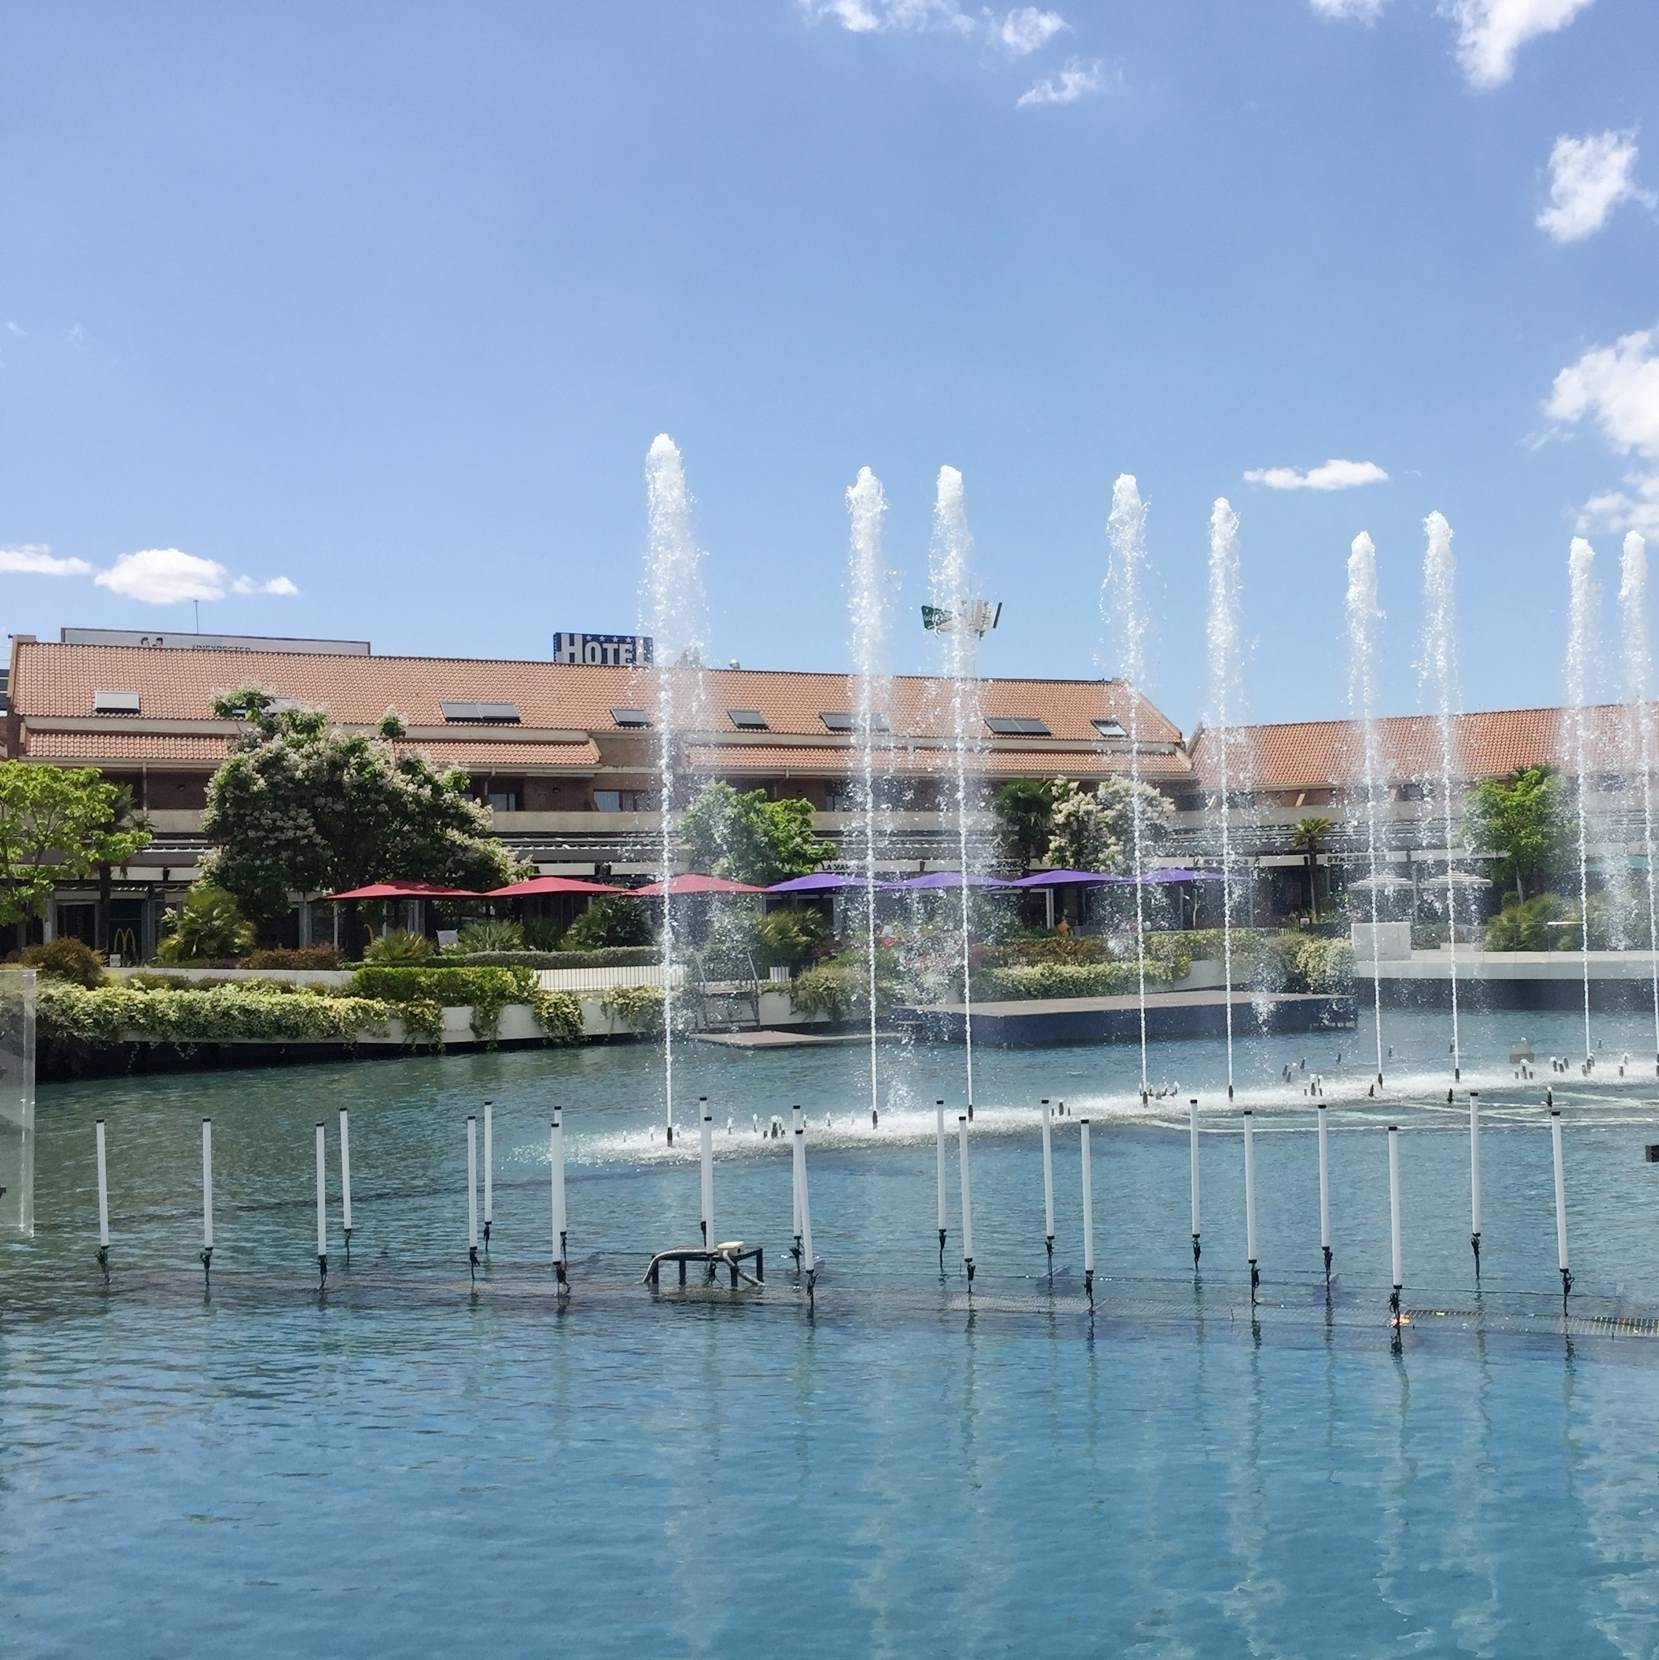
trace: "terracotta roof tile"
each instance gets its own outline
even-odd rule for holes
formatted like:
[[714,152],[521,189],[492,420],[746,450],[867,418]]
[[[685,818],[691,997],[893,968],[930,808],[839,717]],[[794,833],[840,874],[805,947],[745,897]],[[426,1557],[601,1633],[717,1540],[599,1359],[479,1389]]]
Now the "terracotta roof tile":
[[[1249,788],[1264,790],[1348,786],[1363,779],[1362,735],[1358,724],[1347,719],[1251,726],[1239,729]],[[1574,764],[1568,711],[1560,708],[1468,712],[1452,718],[1452,771],[1457,778],[1505,777],[1533,764],[1569,768]],[[1375,723],[1379,770],[1389,784],[1437,777],[1441,765],[1439,729],[1435,716],[1384,717]],[[1598,767],[1613,767],[1627,727],[1628,711],[1625,705],[1600,705],[1585,711],[1591,764]],[[1196,778],[1208,788],[1215,781],[1218,753],[1212,735],[1201,730],[1193,736],[1192,755]],[[1235,777],[1240,770],[1238,749],[1232,762]]]
[[[625,705],[650,706],[655,682],[650,672],[624,667],[562,665],[547,661],[508,661],[99,646],[40,641],[17,643],[10,691],[13,705],[25,718],[91,716],[96,690],[138,690],[146,718],[209,719],[213,697],[247,683],[324,708],[343,725],[370,725],[394,707],[412,727],[442,723],[441,701],[513,701],[525,726],[604,733],[615,730],[610,710]],[[706,731],[732,733],[729,709],[758,709],[772,730],[787,735],[824,735],[820,712],[852,709],[855,683],[848,674],[714,668],[706,671]],[[1056,738],[1093,742],[1093,718],[1113,718],[1127,726],[1133,693],[1119,680],[984,680],[979,695],[985,715],[1042,718]],[[923,677],[894,677],[884,711],[895,733],[941,737],[946,730]],[[1149,742],[1177,742],[1180,732],[1144,698],[1140,700],[1140,733]]]
[[[150,762],[179,761],[217,764],[229,754],[229,736],[138,732],[86,731],[32,731],[27,734],[25,752],[29,759],[100,763],[116,761]],[[562,767],[589,770],[599,762],[598,746],[590,740],[569,743],[434,741],[399,742],[398,751],[415,750],[438,768],[461,767],[507,773],[547,767]]]
[[[735,745],[724,746],[694,746],[688,751],[691,768],[727,775],[829,777],[847,777],[859,768],[855,750],[842,747]],[[985,746],[969,750],[968,771],[999,776],[1044,778],[1053,776],[1096,777],[1130,770],[1127,752],[1091,751],[1042,751]],[[877,766],[885,773],[934,774],[954,768],[953,750],[945,749],[897,749],[882,755]],[[1141,773],[1147,779],[1190,776],[1184,753],[1141,755]]]

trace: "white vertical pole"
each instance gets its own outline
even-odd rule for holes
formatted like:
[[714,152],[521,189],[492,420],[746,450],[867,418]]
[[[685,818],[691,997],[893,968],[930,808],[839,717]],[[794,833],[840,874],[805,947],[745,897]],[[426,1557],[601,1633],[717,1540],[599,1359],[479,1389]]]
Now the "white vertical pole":
[[1316,1107],[1320,1241],[1327,1285],[1329,1281],[1332,1259],[1332,1248],[1330,1224],[1330,1199],[1327,1132],[1327,1106],[1322,1100]]
[[350,1152],[349,1119],[348,1108],[340,1107],[339,1115],[340,1162],[343,1230],[349,1258],[350,1240],[353,1229]]
[[712,1151],[712,1119],[706,1098],[698,1098],[701,1109],[700,1136],[700,1176],[702,1229],[705,1250],[713,1250],[716,1244],[715,1233]]
[[493,1224],[493,1102],[487,1099],[483,1104],[483,1238],[486,1249],[489,1243]]
[[1480,1258],[1483,1229],[1482,1218],[1481,1136],[1479,1091],[1470,1091],[1469,1098],[1471,1243],[1477,1279],[1480,1271]]
[[960,1187],[963,1258],[971,1292],[975,1268],[973,1248],[968,1128],[968,1121],[965,1115],[959,1115],[958,1126]]
[[795,1105],[792,1109],[792,1227],[793,1250],[798,1268],[802,1261],[803,1236],[802,1217],[802,1178],[804,1170],[802,1151],[803,1144],[799,1139],[802,1130],[803,1116],[801,1106]]
[[469,1264],[475,1268],[477,1260],[478,1233],[477,1178],[477,1123],[475,1115],[468,1115],[466,1122],[467,1132],[467,1216]]
[[1050,1102],[1045,1098],[1040,1104],[1042,1165],[1044,1195],[1045,1239],[1049,1264],[1052,1268],[1053,1246],[1055,1234]]
[[1243,1111],[1244,1186],[1247,1260],[1251,1271],[1252,1301],[1259,1281],[1255,1193],[1255,1175],[1252,1110],[1246,1107]]
[[1091,1141],[1090,1119],[1084,1117],[1080,1122],[1081,1182],[1082,1200],[1083,1258],[1086,1293],[1092,1308],[1093,1302],[1094,1247],[1093,1234]]
[[1558,1262],[1564,1297],[1570,1292],[1572,1280],[1569,1264],[1561,1113],[1559,1108],[1552,1108],[1550,1114],[1553,1166],[1554,1197]]
[[563,1139],[560,1111],[556,1106],[552,1113],[549,1136],[551,1238],[557,1281],[561,1287],[566,1283],[567,1223],[565,1192]]
[[805,1269],[810,1300],[814,1291],[816,1272],[816,1260],[813,1249],[810,1210],[810,1196],[806,1163],[805,1129],[804,1122],[796,1132],[795,1146],[799,1163],[799,1171],[803,1249],[803,1265]]
[[1195,1096],[1189,1102],[1190,1194],[1190,1214],[1193,1255],[1195,1270],[1200,1259],[1201,1211],[1198,1112],[1198,1100]]
[[214,1245],[213,1202],[212,1137],[211,1118],[203,1118],[202,1123],[202,1187],[203,1209],[203,1250],[210,1255]]
[[107,1252],[110,1242],[109,1226],[105,1120],[101,1118],[95,1121],[95,1143],[99,1245],[101,1252]]
[[942,1100],[936,1102],[936,1168],[937,1190],[937,1228],[941,1271],[943,1271],[943,1257],[947,1231],[947,1197],[944,1105]]
[[315,1126],[315,1187],[317,1242],[317,1255],[320,1273],[326,1277],[327,1239],[326,1200],[326,1138],[324,1122],[318,1121]]
[[1403,1250],[1397,1125],[1388,1125],[1388,1166],[1391,1243],[1392,1291],[1390,1305],[1396,1325],[1400,1318],[1400,1295],[1403,1285]]

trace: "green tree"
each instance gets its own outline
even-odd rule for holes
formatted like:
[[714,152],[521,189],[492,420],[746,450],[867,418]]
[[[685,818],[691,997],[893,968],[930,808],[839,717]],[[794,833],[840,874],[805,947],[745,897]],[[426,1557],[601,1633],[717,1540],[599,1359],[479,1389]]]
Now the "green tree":
[[16,925],[18,946],[25,944],[29,919],[42,915],[56,885],[83,879],[99,866],[124,864],[150,841],[148,826],[123,820],[122,799],[126,792],[93,769],[70,769],[22,761],[0,761],[0,922]]
[[1563,780],[1555,770],[1541,765],[1522,769],[1508,779],[1482,779],[1474,785],[1467,796],[1466,817],[1471,845],[1479,852],[1495,856],[1502,881],[1512,884],[1521,901],[1540,891],[1545,880],[1565,863],[1572,835]]
[[[110,945],[114,861],[103,857],[96,864],[97,892],[94,917],[95,948],[107,957]],[[116,835],[142,834],[146,842],[150,837],[151,827],[147,818],[138,811],[130,787],[116,784],[117,795],[111,810],[110,831]]]
[[[415,881],[480,890],[506,885],[520,869],[491,833],[488,810],[471,799],[466,773],[436,771],[415,753],[396,754],[388,738],[402,728],[395,715],[387,715],[377,736],[352,735],[332,726],[319,709],[278,709],[270,695],[251,687],[216,700],[217,715],[244,722],[244,733],[209,785],[202,829],[213,845],[203,864],[204,875],[235,896],[253,917],[270,917],[286,910],[291,892],[325,892],[392,880]],[[359,944],[355,904],[346,915],[348,950]]]
[[771,800],[764,790],[740,792],[721,780],[706,785],[686,808],[680,819],[679,836],[683,851],[693,869],[735,881],[767,886],[790,877],[816,872],[835,849],[812,834],[812,805],[804,799]]
[[992,809],[997,828],[998,838],[1006,858],[1019,865],[1023,875],[1046,851],[1053,833],[1054,782],[1046,779],[1025,778],[1012,780],[999,787],[992,798]]
[[1323,816],[1309,816],[1298,821],[1292,830],[1291,843],[1304,853],[1308,875],[1310,919],[1316,924],[1319,918],[1318,858],[1334,827],[1331,818]]
[[178,906],[168,910],[163,921],[168,933],[156,951],[159,962],[172,965],[240,957],[253,947],[256,931],[245,918],[234,896],[209,881],[198,881],[186,893]]
[[1053,780],[1052,828],[1046,861],[1055,867],[1122,875],[1132,869],[1137,817],[1143,858],[1157,851],[1166,838],[1173,804],[1155,788],[1116,774],[1089,791],[1073,780],[1060,778]]

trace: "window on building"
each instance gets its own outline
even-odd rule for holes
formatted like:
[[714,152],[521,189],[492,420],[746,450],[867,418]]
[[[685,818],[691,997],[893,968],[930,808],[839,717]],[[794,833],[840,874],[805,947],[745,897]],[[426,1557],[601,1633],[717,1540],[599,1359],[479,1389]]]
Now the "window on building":
[[996,735],[1052,736],[1049,727],[1042,720],[1031,717],[985,717],[985,723],[990,732]]
[[769,730],[768,722],[758,710],[750,709],[733,709],[728,711],[728,715],[734,727],[740,730]]
[[651,724],[648,714],[642,709],[629,707],[612,708],[610,712],[614,723],[620,728],[647,728]]
[[595,789],[593,793],[593,805],[595,810],[601,812],[644,812],[657,811],[660,799],[657,791],[642,790]]
[[[860,722],[857,713],[846,711],[828,711],[820,713],[819,717],[826,729],[832,732],[853,732],[859,730]],[[890,729],[887,719],[883,714],[872,711],[869,717],[869,730],[876,733],[888,733]]]
[[1092,721],[1092,725],[1100,736],[1108,738],[1122,738],[1127,736],[1125,728],[1116,720],[1108,718],[1097,718]]
[[440,701],[440,707],[444,721],[455,722],[497,724],[519,724],[521,716],[515,703],[508,702],[466,701]]
[[856,786],[850,781],[837,780],[829,783],[826,788],[824,810],[828,812],[855,812],[859,806],[859,794]]
[[490,777],[473,779],[472,790],[474,798],[497,812],[517,812],[522,810],[523,790],[522,780]]
[[98,714],[120,715],[140,713],[141,707],[140,693],[134,691],[97,690],[94,694],[94,712]]

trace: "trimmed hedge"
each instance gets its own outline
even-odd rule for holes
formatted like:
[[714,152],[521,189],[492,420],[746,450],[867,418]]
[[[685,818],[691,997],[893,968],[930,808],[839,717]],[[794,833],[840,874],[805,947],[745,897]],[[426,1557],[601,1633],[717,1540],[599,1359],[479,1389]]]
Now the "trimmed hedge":
[[471,1030],[482,1041],[493,1044],[498,1034],[501,1010],[512,1004],[529,1005],[549,1043],[570,1044],[580,1041],[583,1034],[580,1000],[569,994],[541,992],[532,969],[525,967],[412,967],[365,965],[355,971],[349,988],[352,995],[385,1001],[411,1013],[404,1016],[407,1030],[418,1024],[422,1036],[441,1042],[443,1007],[471,1007]]
[[43,1040],[115,1045],[129,1038],[171,1042],[182,1049],[203,1043],[238,1040],[276,1042],[351,1042],[365,1035],[383,1035],[403,1010],[383,1000],[354,997],[295,996],[289,988],[223,983],[181,989],[135,987],[131,982],[113,983],[90,990],[60,982],[41,986],[37,994],[37,1032]]

